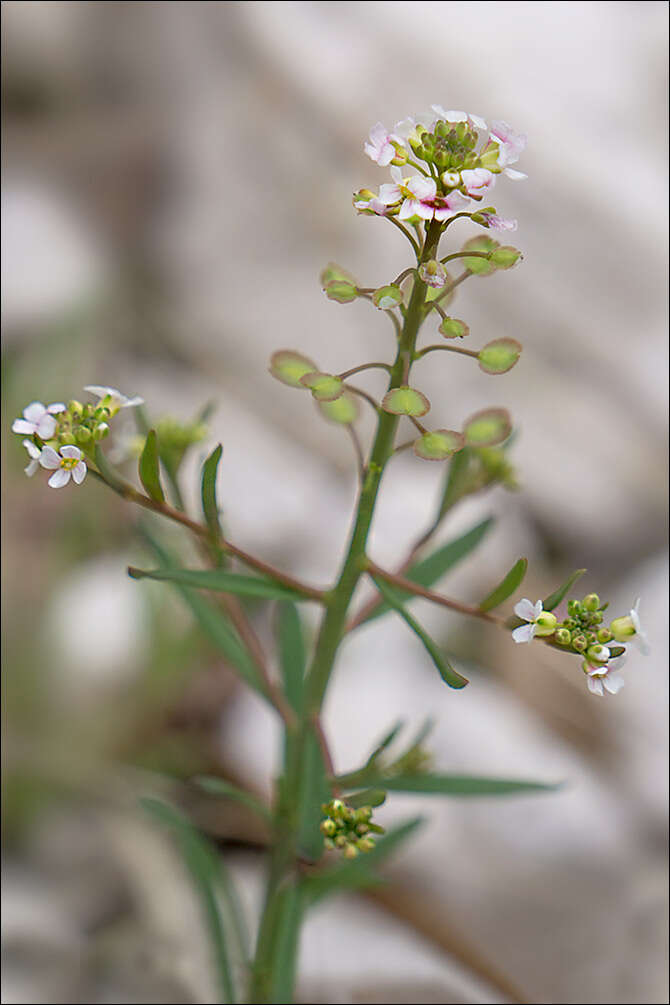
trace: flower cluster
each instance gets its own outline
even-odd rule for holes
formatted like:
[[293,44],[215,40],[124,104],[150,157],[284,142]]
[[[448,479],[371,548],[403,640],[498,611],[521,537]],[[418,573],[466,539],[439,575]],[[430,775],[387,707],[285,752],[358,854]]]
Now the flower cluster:
[[33,476],[40,466],[53,472],[48,481],[49,486],[56,488],[63,487],[72,479],[77,485],[84,481],[87,471],[85,456],[93,451],[95,444],[107,436],[109,432],[109,421],[123,408],[142,404],[143,398],[129,398],[114,388],[95,385],[90,385],[84,388],[98,398],[97,403],[83,404],[73,399],[66,405],[60,402],[46,406],[40,402],[32,402],[23,410],[22,417],[15,419],[12,425],[12,431],[26,437],[22,442],[29,456],[29,462],[25,469],[27,476]]
[[[372,127],[369,140],[364,146],[365,153],[381,167],[391,166],[392,183],[382,184],[377,194],[367,189],[360,190],[354,197],[354,206],[359,212],[394,217],[412,224],[434,220],[443,222],[471,207],[473,220],[485,227],[502,231],[516,229],[516,221],[499,217],[492,206],[480,210],[471,204],[480,202],[494,186],[498,175],[503,174],[516,181],[527,176],[510,165],[516,163],[526,144],[526,136],[515,132],[506,122],[496,120],[490,127],[478,116],[459,111],[448,111],[438,105],[433,105],[430,112],[420,120],[410,118],[396,124],[390,133],[381,122]],[[403,176],[401,168],[406,166],[415,169],[415,173]]]
[[365,806],[355,809],[339,799],[334,799],[321,806],[325,816],[320,825],[326,847],[340,849],[346,858],[354,858],[361,852],[370,852],[375,846],[375,841],[371,834],[384,834],[383,828],[371,822],[373,811],[371,806]]
[[[544,638],[555,644],[583,657],[582,665],[590,692],[602,697],[605,690],[614,695],[623,687],[624,681],[618,671],[623,664],[624,645],[612,646],[612,641],[623,643],[636,641],[644,653],[648,649],[646,638],[641,626],[639,615],[639,598],[629,614],[612,620],[608,628],[604,623],[604,612],[608,605],[602,604],[597,594],[589,594],[580,601],[572,598],[567,605],[567,615],[560,624],[554,612],[543,610],[543,601],[539,600],[534,604],[525,598],[518,602],[514,609],[515,613],[525,624],[516,627],[512,633],[515,643],[531,642],[535,638]],[[613,666],[611,661],[617,659],[618,663]]]

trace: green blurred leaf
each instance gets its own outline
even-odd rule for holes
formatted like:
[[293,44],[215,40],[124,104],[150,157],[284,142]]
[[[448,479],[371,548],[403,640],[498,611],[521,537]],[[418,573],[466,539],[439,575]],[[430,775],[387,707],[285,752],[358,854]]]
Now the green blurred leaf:
[[480,603],[479,608],[482,612],[487,612],[492,610],[502,603],[517,590],[524,578],[527,570],[528,562],[526,558],[521,558],[514,565],[503,579],[487,597]]
[[546,611],[553,611],[561,602],[567,593],[581,576],[586,573],[587,569],[578,569],[553,593],[546,598],[543,602],[543,609]]
[[421,641],[445,683],[452,688],[459,689],[463,687],[468,683],[467,679],[454,670],[445,655],[427,633],[404,607],[394,591],[380,579],[373,577],[375,583],[388,605],[396,611]]
[[176,568],[149,570],[141,570],[130,566],[128,572],[131,577],[137,579],[147,578],[162,581],[169,581],[191,588],[266,599],[294,599],[302,596],[286,586],[275,584],[268,580],[227,572],[221,569],[209,570],[196,570]]
[[221,864],[210,845],[202,837],[185,817],[167,804],[152,798],[144,798],[139,801],[144,810],[158,822],[172,831],[183,859],[191,874],[201,900],[207,926],[214,950],[217,965],[220,988],[226,1002],[235,1003],[236,999],[233,974],[220,911],[215,889],[220,879]]
[[282,674],[284,692],[289,702],[298,715],[301,713],[303,701],[303,685],[306,666],[306,658],[305,645],[298,611],[296,605],[289,601],[284,601],[278,606],[277,627],[280,665]]
[[147,435],[144,447],[139,460],[138,469],[140,480],[150,498],[159,502],[165,502],[165,496],[160,481],[159,456],[156,431],[152,428]]
[[363,790],[352,795],[347,795],[346,800],[347,804],[355,809],[365,806],[377,807],[383,804],[386,800],[386,793],[384,789],[374,788]]
[[268,809],[257,799],[253,795],[238,788],[225,779],[215,776],[197,776],[193,780],[196,785],[208,794],[236,801],[252,810],[260,816],[267,822],[271,820],[271,815]]
[[386,835],[377,841],[376,846],[372,851],[362,854],[352,860],[341,861],[337,864],[308,876],[303,881],[303,887],[313,903],[327,895],[367,886],[380,882],[374,870],[390,856],[392,852],[410,837],[423,822],[422,818],[415,818],[391,830]]
[[460,775],[426,773],[406,776],[374,777],[370,784],[377,784],[389,791],[412,793],[435,794],[447,796],[500,796],[524,793],[554,791],[558,789],[560,785],[513,779],[505,779]]
[[[411,566],[405,574],[405,578],[428,589],[472,551],[476,548],[494,524],[494,518],[487,518],[460,536],[448,542],[430,555]],[[364,624],[391,610],[387,602],[377,608],[361,623]],[[394,588],[394,594],[401,599],[412,597],[410,593]]]
[[218,466],[222,455],[222,445],[218,444],[203,464],[201,483],[201,496],[203,512],[207,525],[215,539],[221,539],[222,533],[219,518],[219,511],[217,502],[216,483]]
[[278,906],[279,922],[276,929],[277,935],[275,944],[272,948],[272,981],[270,989],[270,1001],[279,1005],[292,1002],[296,975],[296,968],[301,924],[304,911],[304,893],[302,887],[294,882],[290,882],[281,893]]
[[369,757],[365,765],[366,768],[372,765],[393,742],[404,726],[404,720],[399,720],[388,732],[375,747]]

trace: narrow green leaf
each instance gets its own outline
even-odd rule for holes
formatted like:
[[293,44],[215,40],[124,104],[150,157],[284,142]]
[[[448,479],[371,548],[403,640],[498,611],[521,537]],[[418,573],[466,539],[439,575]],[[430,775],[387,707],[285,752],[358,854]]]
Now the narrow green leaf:
[[543,609],[546,611],[553,611],[561,602],[567,593],[581,576],[586,573],[587,569],[578,569],[553,593],[543,601]]
[[412,793],[434,794],[448,796],[500,796],[524,793],[555,791],[560,785],[513,779],[502,779],[472,776],[428,773],[402,776],[373,778],[372,783],[383,787],[389,791]]
[[215,953],[220,987],[226,1002],[235,1003],[236,999],[231,964],[225,939],[222,919],[215,891],[216,885],[220,877],[220,864],[211,846],[200,835],[185,817],[167,804],[152,798],[140,799],[143,809],[157,821],[171,830],[176,840],[182,857],[191,874],[200,897],[207,926]]
[[[216,608],[198,592],[185,586],[173,579],[178,589],[204,633],[212,643],[237,670],[247,683],[260,693],[264,694],[255,662],[223,611]],[[165,572],[172,572],[172,560],[170,556],[144,526],[143,531],[144,536],[161,563]]]
[[105,454],[101,448],[100,444],[95,444],[94,453],[96,465],[100,473],[104,480],[113,490],[122,495],[132,486],[120,475],[107,459]]
[[364,806],[377,807],[383,804],[386,800],[386,793],[384,789],[374,788],[376,789],[366,789],[346,797],[347,804],[356,809]]
[[359,855],[356,859],[341,861],[337,864],[306,877],[303,881],[303,886],[312,902],[317,901],[327,895],[367,886],[380,882],[374,871],[400,845],[410,837],[423,822],[422,818],[415,818],[393,829],[376,842],[376,846],[372,851]]
[[303,687],[306,664],[305,644],[298,612],[296,605],[290,601],[284,601],[278,606],[277,629],[280,664],[282,675],[284,692],[292,707],[299,715],[302,708],[303,696]]
[[479,608],[482,612],[487,612],[492,610],[502,603],[517,590],[524,578],[527,570],[528,562],[526,558],[521,558],[514,565],[503,579],[487,597],[480,603]]
[[372,765],[379,757],[391,744],[404,726],[404,720],[399,720],[388,732],[379,743],[375,746],[366,763],[365,767]]
[[296,967],[299,944],[300,929],[304,910],[304,893],[301,886],[294,882],[287,885],[280,895],[278,908],[279,918],[276,941],[272,949],[272,962],[271,966],[272,980],[270,1000],[278,1005],[285,1005],[292,1002],[296,975]]
[[437,645],[413,617],[404,607],[394,591],[389,588],[382,580],[373,577],[378,589],[386,601],[403,619],[420,640],[429,654],[440,675],[447,685],[453,688],[460,689],[468,683],[467,679],[455,671],[444,654]]
[[[482,521],[460,536],[448,542],[433,553],[410,567],[405,574],[405,578],[428,589],[476,548],[494,524],[494,519],[490,517]],[[386,602],[370,613],[362,624],[366,623],[388,612],[390,608]],[[395,588],[394,593],[403,599],[413,597],[408,593]]]
[[165,502],[165,496],[160,481],[159,455],[156,431],[152,428],[147,435],[144,447],[139,460],[138,469],[140,480],[150,498],[156,501]]
[[249,793],[239,789],[225,779],[214,776],[197,776],[193,780],[197,786],[210,795],[218,796],[236,801],[252,810],[260,816],[267,822],[271,820],[271,815],[268,809],[257,799]]
[[136,579],[148,578],[161,581],[170,581],[186,587],[266,599],[294,599],[302,596],[287,587],[273,583],[269,580],[226,572],[220,569],[208,570],[196,570],[177,568],[142,570],[129,566],[129,575]]
[[201,483],[201,495],[203,512],[207,524],[213,536],[217,539],[223,535],[220,525],[216,491],[216,481],[218,466],[222,453],[222,445],[218,444],[203,464]]

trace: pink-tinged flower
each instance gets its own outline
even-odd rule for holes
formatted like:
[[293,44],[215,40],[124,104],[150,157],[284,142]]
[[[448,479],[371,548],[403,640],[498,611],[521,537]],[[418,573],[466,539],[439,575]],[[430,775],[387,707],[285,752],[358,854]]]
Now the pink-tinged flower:
[[368,199],[359,199],[354,201],[353,205],[359,213],[371,212],[381,216],[385,215],[387,211],[388,206],[378,198],[374,196]]
[[391,172],[395,183],[380,185],[379,200],[387,206],[395,206],[402,200],[397,219],[405,220],[415,217],[426,220],[446,220],[468,204],[469,200],[456,191],[446,196],[437,196],[437,184],[434,179],[418,175],[404,180],[399,170],[392,168]]
[[432,105],[431,108],[436,117],[436,121],[441,120],[451,123],[467,122],[471,126],[478,130],[486,130],[487,126],[486,122],[480,116],[459,111],[446,111],[441,105]]
[[433,288],[440,289],[446,286],[448,279],[448,274],[443,264],[440,261],[434,260],[421,264],[418,270],[419,278],[429,286]]
[[86,476],[87,468],[80,449],[72,445],[64,445],[57,451],[47,445],[40,453],[39,462],[41,466],[54,472],[48,480],[49,487],[58,488],[67,484],[71,476],[76,484],[81,484]]
[[598,696],[604,696],[604,690],[613,695],[618,693],[624,685],[624,679],[618,671],[623,664],[623,660],[619,659],[617,670],[610,667],[608,663],[598,664],[585,660],[582,665],[586,675],[588,688],[591,693]]
[[490,171],[485,168],[479,167],[480,168],[468,169],[461,171],[461,178],[469,196],[481,196],[494,187],[495,183],[495,175]]
[[502,232],[509,231],[515,231],[517,228],[517,221],[514,219],[501,217],[494,213],[481,213],[483,225],[490,229]]
[[31,439],[24,439],[22,444],[28,452],[30,459],[28,464],[24,469],[25,474],[29,477],[33,477],[39,466],[39,460],[41,453],[41,451]]
[[400,137],[389,133],[380,121],[372,127],[370,134],[370,142],[364,143],[364,151],[369,157],[381,167],[388,166],[397,155],[397,152],[393,142],[402,142]]
[[56,428],[56,420],[53,416],[65,410],[65,403],[54,403],[46,407],[40,402],[31,402],[23,411],[23,418],[15,419],[12,425],[12,431],[19,434],[38,435],[43,441],[51,438]]
[[509,165],[517,162],[527,143],[527,134],[515,133],[505,121],[497,121],[492,124],[489,136],[491,141],[499,146],[498,165],[511,180],[520,180],[525,179],[527,175],[509,167]]

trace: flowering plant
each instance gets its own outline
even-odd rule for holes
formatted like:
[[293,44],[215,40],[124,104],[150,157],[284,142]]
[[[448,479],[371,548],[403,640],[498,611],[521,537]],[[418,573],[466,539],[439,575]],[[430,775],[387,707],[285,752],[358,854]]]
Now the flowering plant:
[[[238,675],[274,709],[284,729],[283,765],[270,808],[218,776],[192,780],[214,799],[237,799],[252,807],[269,827],[269,866],[265,899],[254,952],[240,951],[241,965],[233,965],[231,948],[242,927],[234,923],[228,932],[214,892],[220,863],[188,819],[166,804],[146,799],[145,807],[177,833],[205,903],[216,952],[222,997],[228,1001],[291,1002],[301,921],[312,904],[333,892],[373,881],[378,864],[417,828],[415,819],[385,833],[378,810],[395,791],[444,795],[503,795],[552,789],[545,782],[465,776],[431,770],[423,735],[393,757],[389,752],[399,733],[393,727],[356,771],[338,774],[321,721],[321,710],[342,640],[361,625],[393,611],[417,637],[445,685],[459,691],[469,682],[408,608],[414,596],[498,627],[516,644],[548,645],[575,657],[592,695],[616,694],[624,684],[619,669],[627,643],[644,640],[637,607],[605,624],[606,604],[594,593],[568,600],[563,619],[556,612],[585,570],[578,570],[543,600],[520,599],[507,616],[494,613],[519,591],[529,565],[524,557],[474,606],[440,592],[434,585],[485,538],[489,520],[433,551],[428,547],[449,513],[465,498],[495,485],[517,488],[511,457],[512,419],[506,409],[494,406],[475,412],[452,429],[426,424],[433,405],[413,379],[414,365],[429,354],[447,352],[472,357],[485,376],[502,376],[519,362],[523,348],[515,338],[498,337],[473,350],[461,344],[470,335],[468,323],[447,313],[455,291],[466,280],[508,270],[522,261],[519,250],[492,237],[516,230],[516,221],[502,217],[488,201],[500,178],[525,179],[515,167],[527,140],[500,120],[489,125],[479,116],[434,106],[426,116],[397,123],[390,132],[379,122],[372,130],[364,152],[381,168],[390,168],[391,180],[356,193],[352,204],[360,215],[385,220],[408,241],[414,260],[399,275],[379,287],[364,287],[346,270],[331,262],[320,274],[325,297],[341,305],[363,300],[389,317],[393,338],[392,359],[358,363],[343,372],[330,373],[297,349],[277,349],[270,361],[270,374],[285,385],[313,397],[322,416],[345,430],[353,443],[360,487],[345,555],[333,583],[324,588],[300,581],[233,544],[222,524],[217,481],[223,446],[217,445],[201,468],[201,518],[186,513],[180,486],[181,463],[189,449],[206,435],[205,415],[190,425],[148,422],[141,397],[128,397],[113,387],[88,385],[95,402],[30,403],[13,425],[29,455],[28,476],[47,468],[51,488],[82,485],[88,472],[124,499],[174,522],[194,536],[200,547],[204,568],[184,568],[155,540],[156,568],[128,570],[132,578],[164,581],[177,587],[199,623]],[[419,459],[446,465],[439,507],[431,526],[416,539],[398,570],[384,569],[373,560],[366,547],[384,472],[396,453],[410,448]],[[116,468],[102,447],[121,409],[136,409],[140,431],[138,487]],[[277,603],[277,677],[258,639],[249,598]],[[442,241],[461,218],[480,226],[484,232],[443,255]],[[307,651],[299,609],[306,602],[319,606],[321,620],[312,652]],[[387,391],[379,401],[350,378],[375,368],[387,374]],[[361,404],[373,410],[376,426],[371,445],[362,444],[356,425]],[[352,613],[353,592],[363,579],[373,588],[369,600]],[[421,329],[435,321],[440,341],[420,343]],[[401,426],[412,434],[398,443]]]

